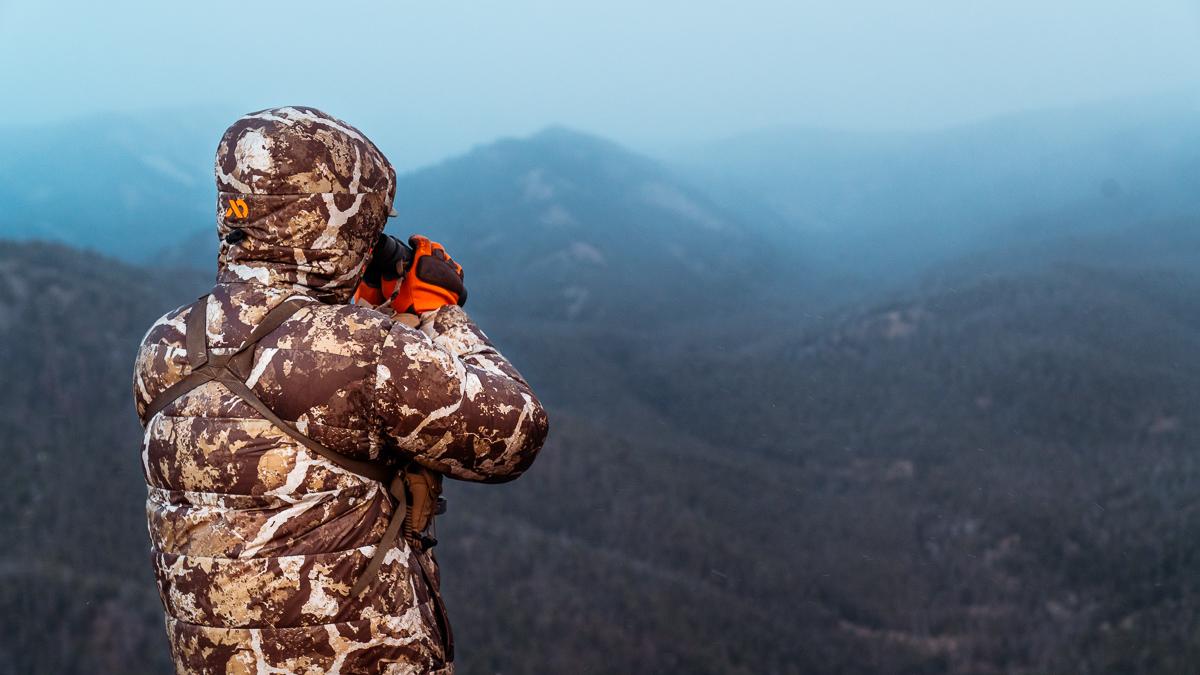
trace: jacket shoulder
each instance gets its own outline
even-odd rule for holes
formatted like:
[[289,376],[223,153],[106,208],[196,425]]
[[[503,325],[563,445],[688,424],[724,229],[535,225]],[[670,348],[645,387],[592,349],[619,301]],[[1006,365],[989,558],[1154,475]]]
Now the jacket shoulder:
[[186,322],[194,301],[176,308],[159,317],[149,328],[144,335],[140,345],[142,349],[154,345],[183,343],[186,333]]
[[186,323],[193,303],[188,303],[166,313],[153,323],[143,337],[135,357],[133,377],[135,406],[139,418],[143,415],[146,408],[154,399],[182,376],[187,362],[185,349]]
[[294,349],[361,358],[375,358],[393,324],[390,318],[370,308],[351,305],[337,305],[313,303],[299,311],[276,331],[259,344],[264,347],[283,349]]

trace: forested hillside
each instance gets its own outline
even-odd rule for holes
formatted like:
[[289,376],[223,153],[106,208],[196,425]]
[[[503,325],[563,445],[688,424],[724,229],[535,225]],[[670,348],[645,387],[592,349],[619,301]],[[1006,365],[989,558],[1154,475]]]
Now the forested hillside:
[[[967,672],[1188,672],[1200,656],[1195,643],[1200,477],[1194,454],[1198,396],[1190,357],[1200,346],[1194,279],[1170,265],[1133,272],[1071,263],[1007,274],[951,272],[888,298],[798,319],[793,331],[754,332],[756,307],[660,331],[616,323],[494,316],[484,326],[545,396],[555,427],[544,457],[525,479],[503,487],[451,485],[439,549],[464,672]],[[56,246],[5,244],[0,256],[0,342],[4,347],[4,435],[11,459],[5,526],[3,615],[15,618],[0,648],[9,672],[114,672],[161,672],[167,666],[145,542],[137,426],[129,401],[128,369],[133,347],[153,316],[194,296],[207,280],[189,273],[162,275]]]
[[0,248],[0,429],[4,452],[4,487],[0,492],[0,530],[5,546],[0,555],[0,611],[4,627],[0,641],[0,671],[11,673],[164,673],[170,669],[162,635],[161,612],[150,568],[144,512],[145,489],[138,460],[139,426],[132,409],[130,381],[133,354],[143,333],[159,314],[202,292],[206,279],[187,270],[159,277],[104,257],[54,245],[1,243]]

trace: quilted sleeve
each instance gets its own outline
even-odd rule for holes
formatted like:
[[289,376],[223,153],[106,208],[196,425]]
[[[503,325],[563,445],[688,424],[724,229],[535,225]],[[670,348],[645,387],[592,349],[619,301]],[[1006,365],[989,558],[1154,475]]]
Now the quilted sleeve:
[[376,372],[375,410],[381,426],[385,446],[451,478],[481,482],[502,482],[516,478],[529,467],[543,444],[549,427],[545,410],[524,379],[459,307],[448,306],[424,314],[415,330],[397,320],[385,338]]

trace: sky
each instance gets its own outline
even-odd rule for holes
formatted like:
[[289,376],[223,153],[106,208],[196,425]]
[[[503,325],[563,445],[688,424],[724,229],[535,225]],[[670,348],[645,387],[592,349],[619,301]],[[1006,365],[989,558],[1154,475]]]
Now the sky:
[[556,122],[637,145],[701,141],[774,126],[803,126],[858,130],[918,130],[957,125],[1019,111],[1175,91],[1200,91],[1200,0],[845,0],[841,1],[507,0],[500,2],[169,2],[0,0],[0,126],[55,122],[97,113],[201,108],[231,114],[280,105],[313,105],[349,121],[370,134],[388,138],[397,167],[417,166],[500,136],[523,135]]

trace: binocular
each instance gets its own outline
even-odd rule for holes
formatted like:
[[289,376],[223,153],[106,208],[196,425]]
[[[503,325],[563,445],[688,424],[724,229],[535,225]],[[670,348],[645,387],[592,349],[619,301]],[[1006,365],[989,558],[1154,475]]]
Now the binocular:
[[373,251],[372,256],[363,274],[362,280],[372,287],[380,287],[384,279],[392,279],[403,278],[411,266],[414,256],[414,250],[403,242],[392,236],[381,233]]

